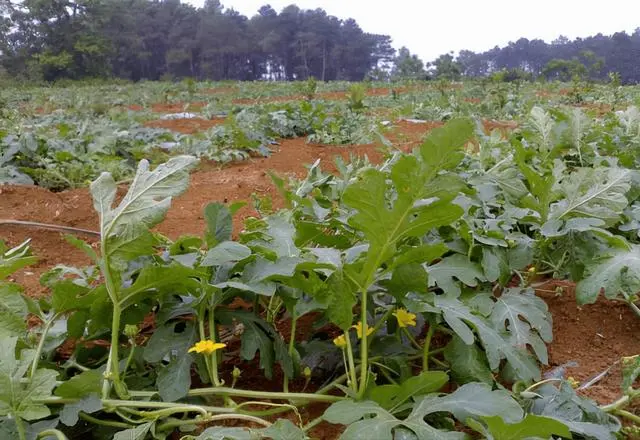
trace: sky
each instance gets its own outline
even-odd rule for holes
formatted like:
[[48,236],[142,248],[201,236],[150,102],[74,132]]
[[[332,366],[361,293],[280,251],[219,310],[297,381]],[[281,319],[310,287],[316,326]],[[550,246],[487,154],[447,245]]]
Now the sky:
[[[444,53],[466,49],[476,51],[485,51],[497,45],[502,46],[523,37],[531,39],[540,38],[549,42],[562,35],[572,38],[585,37],[599,33],[608,34],[624,30],[630,33],[640,26],[640,1],[632,0],[531,0],[395,0],[391,1],[373,0],[221,0],[226,8],[233,8],[250,17],[258,11],[259,7],[268,4],[278,11],[292,2],[305,9],[323,8],[330,14],[342,19],[355,18],[365,32],[390,35],[396,48],[406,46],[425,61],[431,61]],[[201,7],[205,0],[182,0]]]

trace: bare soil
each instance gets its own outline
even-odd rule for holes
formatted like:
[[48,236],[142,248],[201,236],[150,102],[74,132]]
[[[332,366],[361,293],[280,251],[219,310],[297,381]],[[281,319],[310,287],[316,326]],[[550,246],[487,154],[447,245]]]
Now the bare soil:
[[186,134],[191,134],[204,131],[216,126],[224,123],[224,118],[205,119],[201,118],[191,118],[187,119],[161,120],[146,121],[143,126],[154,128],[160,128],[174,131]]
[[[200,110],[208,104],[205,102],[179,102],[175,103],[158,103],[151,105],[151,110],[155,113],[179,113],[183,112],[188,111],[192,112]],[[139,105],[130,105],[125,108],[134,111],[139,111],[143,110],[143,107]]]

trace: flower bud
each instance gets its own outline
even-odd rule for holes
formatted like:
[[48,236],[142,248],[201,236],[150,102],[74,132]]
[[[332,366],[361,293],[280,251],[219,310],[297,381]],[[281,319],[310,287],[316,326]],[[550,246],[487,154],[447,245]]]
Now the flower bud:
[[139,333],[139,329],[137,325],[131,325],[127,324],[124,329],[124,333],[127,337],[131,339],[136,337]]

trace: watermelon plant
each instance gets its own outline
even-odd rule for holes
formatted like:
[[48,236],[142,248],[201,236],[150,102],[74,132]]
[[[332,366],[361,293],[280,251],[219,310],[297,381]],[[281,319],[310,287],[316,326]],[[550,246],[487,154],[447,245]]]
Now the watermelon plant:
[[[345,426],[340,439],[465,439],[473,433],[491,439],[543,438],[614,439],[622,432],[621,420],[638,421],[628,409],[640,392],[633,386],[640,372],[637,357],[624,358],[623,398],[602,408],[578,394],[569,378],[542,375],[541,367],[549,363],[546,344],[552,341],[552,319],[544,301],[534,294],[540,272],[577,280],[580,302],[593,302],[601,289],[635,307],[636,236],[633,215],[634,173],[581,148],[582,166],[571,165],[577,146],[566,142],[570,125],[540,109],[532,110],[530,124],[510,144],[482,137],[479,155],[464,154],[475,128],[470,119],[455,119],[433,132],[412,153],[394,152],[378,167],[366,161],[338,162],[338,174],[325,174],[316,163],[303,181],[286,182],[274,175],[274,182],[284,196],[288,208],[248,221],[238,238],[232,237],[232,216],[241,205],[209,204],[205,209],[206,233],[171,240],[154,231],[175,197],[186,189],[196,158],[178,155],[153,169],[142,160],[125,196],[119,199],[113,175],[103,172],[89,187],[99,219],[100,242],[97,250],[77,238],[68,239],[92,259],[91,267],[56,266],[40,280],[53,293],[49,299],[34,300],[22,294],[20,286],[6,280],[16,270],[34,262],[26,242],[14,249],[0,248],[0,431],[2,438],[33,439],[111,438],[116,439],[306,439],[321,422]],[[268,381],[281,381],[279,392],[243,388],[243,369],[252,363]],[[326,326],[328,337],[301,332],[297,324],[310,317]],[[299,412],[310,404],[327,406],[322,416],[303,424]],[[246,307],[234,307],[239,297]]]

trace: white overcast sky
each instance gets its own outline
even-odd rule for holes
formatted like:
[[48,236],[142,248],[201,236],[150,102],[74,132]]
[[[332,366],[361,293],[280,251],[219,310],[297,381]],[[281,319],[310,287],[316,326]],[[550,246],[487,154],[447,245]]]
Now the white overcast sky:
[[[550,42],[561,34],[570,38],[583,37],[599,33],[608,34],[623,30],[630,33],[640,26],[640,1],[636,0],[517,0],[397,0],[391,1],[371,0],[220,0],[226,8],[233,8],[250,17],[256,13],[260,6],[269,4],[278,11],[292,2],[305,9],[323,8],[330,14],[342,19],[355,18],[365,32],[391,35],[396,48],[406,46],[426,61],[431,61],[444,52],[464,50],[485,51],[497,45],[502,46],[521,37],[532,39],[538,37]],[[182,0],[201,7],[205,0]]]

